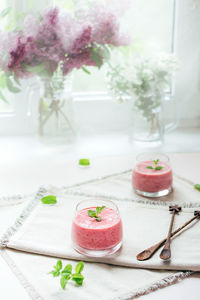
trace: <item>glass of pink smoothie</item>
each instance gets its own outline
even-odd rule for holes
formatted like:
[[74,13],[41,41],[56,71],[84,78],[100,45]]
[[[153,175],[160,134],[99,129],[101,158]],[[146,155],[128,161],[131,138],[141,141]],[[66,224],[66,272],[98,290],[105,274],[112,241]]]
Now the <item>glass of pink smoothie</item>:
[[165,154],[157,153],[144,153],[137,156],[136,160],[137,160],[135,168],[133,169],[132,178],[132,182],[135,192],[143,196],[150,197],[159,197],[168,195],[172,190],[172,170],[170,166],[169,159]]
[[[118,208],[114,202],[107,200],[84,200],[77,205],[76,210],[75,216],[73,220],[72,227],[72,236],[73,246],[75,250],[87,256],[100,257],[112,254],[119,250],[122,244],[122,223],[119,212]],[[89,216],[87,211],[96,211],[96,207],[101,207],[104,206],[101,212],[98,216],[98,220],[94,217]]]

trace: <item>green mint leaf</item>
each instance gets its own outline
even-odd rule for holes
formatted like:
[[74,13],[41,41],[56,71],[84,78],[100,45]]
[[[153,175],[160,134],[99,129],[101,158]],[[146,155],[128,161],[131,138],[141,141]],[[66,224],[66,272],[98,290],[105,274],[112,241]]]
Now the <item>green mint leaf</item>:
[[75,270],[75,272],[79,274],[83,271],[84,267],[84,263],[81,261],[76,265]]
[[196,190],[200,191],[200,184],[195,184],[194,187]]
[[95,220],[99,222],[103,219],[99,216],[94,219],[97,219]]
[[58,260],[56,265],[54,267],[56,271],[60,271],[62,268],[62,261],[60,260]]
[[72,278],[71,279],[77,283],[75,284],[82,285],[83,284],[84,276],[82,274],[76,273],[74,274],[72,274]]
[[163,166],[157,166],[156,165],[155,170],[159,170],[163,169]]
[[64,275],[66,275],[71,274],[72,270],[72,266],[73,265],[69,264],[68,265],[67,264],[61,273]]
[[60,272],[55,270],[52,271],[47,274],[52,274],[54,278],[55,277],[58,277],[60,274]]
[[85,158],[79,160],[79,165],[84,166],[89,166],[90,164],[90,160]]
[[152,166],[148,166],[145,168],[149,169],[153,169],[153,167]]
[[88,216],[92,217],[96,217],[96,211],[90,210],[88,210]]
[[43,204],[53,204],[57,203],[56,196],[50,195],[43,197],[41,200]]
[[63,290],[64,289],[65,289],[67,283],[70,278],[70,275],[63,275],[60,280],[60,284]]
[[153,160],[156,166],[158,164],[159,160],[158,158],[157,160]]
[[100,209],[99,213],[101,213],[106,206],[102,206]]
[[97,206],[96,209],[96,214],[97,216],[100,212],[100,210],[101,208]]

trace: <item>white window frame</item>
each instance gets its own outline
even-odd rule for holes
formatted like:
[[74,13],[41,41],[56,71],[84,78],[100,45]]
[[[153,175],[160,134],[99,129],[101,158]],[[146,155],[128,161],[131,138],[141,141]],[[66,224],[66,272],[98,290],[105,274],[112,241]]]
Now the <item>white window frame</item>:
[[[195,53],[196,57],[200,48],[200,42],[194,32],[196,28],[200,28],[200,6],[196,10],[192,10],[192,0],[174,0],[174,4],[172,28],[171,50],[175,53],[179,60],[184,62],[184,66],[179,67],[184,71],[179,71],[173,83],[172,94],[176,101],[178,114],[181,126],[188,126],[195,127],[200,126],[200,106],[198,103],[200,97],[200,93],[197,81],[200,67],[194,59],[192,62],[188,59],[188,51],[192,55],[192,48],[196,49]],[[87,114],[87,121],[86,128],[99,128],[105,128],[105,130],[124,130],[128,128],[129,124],[127,114],[130,114],[130,108],[125,104],[120,104],[120,108],[112,99],[107,92],[93,92],[83,93],[74,93],[74,105],[77,112],[77,117],[81,128],[81,123],[85,123],[85,114]],[[35,106],[33,115],[27,115],[28,107],[27,98],[26,100],[21,93],[16,95],[15,111],[10,113],[4,113],[0,114],[0,135],[19,135],[32,134],[36,131],[37,117],[37,109]],[[21,5],[23,10],[26,0],[15,0],[15,5]],[[187,83],[192,84],[193,92],[189,93]],[[192,69],[193,76],[188,76],[187,69]],[[192,110],[188,112],[188,103],[192,104]],[[191,78],[195,79],[193,83]]]

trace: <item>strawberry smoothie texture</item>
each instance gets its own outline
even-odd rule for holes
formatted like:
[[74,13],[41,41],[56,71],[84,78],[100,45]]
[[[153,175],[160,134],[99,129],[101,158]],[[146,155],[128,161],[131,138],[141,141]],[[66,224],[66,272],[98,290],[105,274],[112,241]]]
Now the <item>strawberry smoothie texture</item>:
[[101,213],[101,221],[99,222],[89,216],[88,215],[88,210],[92,209],[93,210],[97,208],[93,207],[88,207],[90,208],[85,208],[79,211],[76,216],[73,222],[72,227],[72,238],[75,243],[79,246],[86,249],[95,250],[103,250],[114,247],[121,242],[122,238],[122,224],[121,219],[117,211],[113,209],[109,208],[105,208]]
[[135,167],[133,171],[132,180],[133,187],[137,190],[145,192],[153,193],[161,191],[168,189],[172,186],[172,170],[170,166],[166,163],[161,161],[159,161],[158,165],[164,167],[160,170],[148,169],[147,166],[153,166],[154,168],[154,162],[152,161],[143,161],[138,163]]

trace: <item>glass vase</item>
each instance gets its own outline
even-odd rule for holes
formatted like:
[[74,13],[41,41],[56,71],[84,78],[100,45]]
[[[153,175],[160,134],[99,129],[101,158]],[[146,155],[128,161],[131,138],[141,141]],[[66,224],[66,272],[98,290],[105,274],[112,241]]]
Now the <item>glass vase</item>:
[[73,106],[72,87],[72,76],[71,74],[64,77],[63,81],[57,83],[50,77],[44,77],[40,78],[40,95],[38,113],[38,134],[41,140],[48,143],[63,143],[71,141],[76,135],[74,116]]
[[170,94],[165,94],[160,104],[154,108],[150,110],[139,108],[134,106],[132,109],[132,116],[131,120],[132,126],[131,135],[134,140],[139,142],[150,143],[151,145],[158,144],[162,144],[164,141],[165,134],[170,131],[176,128],[176,112],[174,100]]

